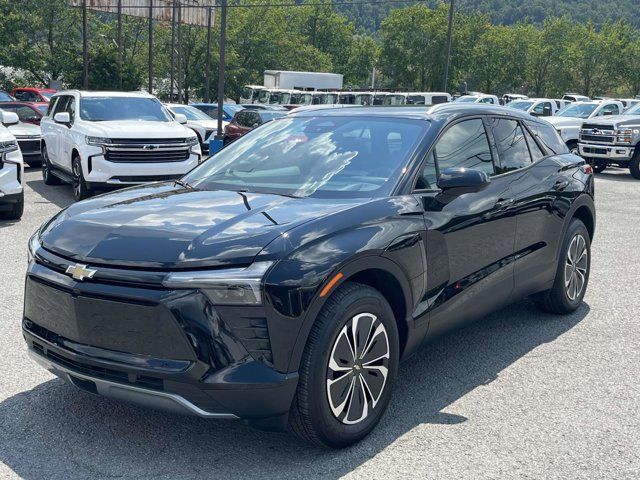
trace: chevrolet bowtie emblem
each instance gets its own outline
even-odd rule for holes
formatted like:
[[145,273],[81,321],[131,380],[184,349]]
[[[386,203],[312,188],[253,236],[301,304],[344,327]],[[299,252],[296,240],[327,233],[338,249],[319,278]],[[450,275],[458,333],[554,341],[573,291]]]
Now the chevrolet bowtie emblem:
[[82,281],[86,278],[92,278],[97,270],[93,269],[87,268],[87,265],[81,264],[77,264],[70,266],[66,269],[66,273],[71,275],[74,280]]

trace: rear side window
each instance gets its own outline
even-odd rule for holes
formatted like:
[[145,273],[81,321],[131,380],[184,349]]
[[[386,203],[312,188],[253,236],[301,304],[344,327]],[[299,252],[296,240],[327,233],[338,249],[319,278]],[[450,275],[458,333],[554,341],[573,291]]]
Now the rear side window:
[[500,168],[500,173],[504,173],[525,167],[531,164],[531,159],[523,130],[519,123],[515,120],[501,118],[493,119],[493,124],[492,128],[501,163]]
[[527,143],[529,147],[531,158],[534,163],[543,158],[544,158],[545,154],[544,153],[537,144],[533,137],[528,130],[524,127],[524,132]]
[[545,147],[550,154],[564,154],[569,153],[568,148],[553,126],[547,123],[528,123],[529,127],[538,141]]
[[54,97],[50,102],[47,109],[46,114],[46,116],[51,116],[60,97]]

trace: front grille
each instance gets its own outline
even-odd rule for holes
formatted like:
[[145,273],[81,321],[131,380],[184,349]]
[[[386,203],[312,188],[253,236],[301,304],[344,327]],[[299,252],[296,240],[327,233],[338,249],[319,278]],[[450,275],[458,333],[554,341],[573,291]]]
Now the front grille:
[[178,174],[174,175],[158,175],[136,176],[114,176],[109,180],[113,180],[128,183],[137,183],[158,182],[174,180],[182,176],[183,175]]
[[46,349],[39,342],[33,341],[33,349],[42,356],[68,369],[87,376],[104,380],[126,384],[130,384],[144,388],[162,391],[164,387],[162,379],[145,375],[136,375],[132,376],[133,380],[132,382],[128,373],[112,369],[87,364],[79,362],[58,354],[50,349]]
[[580,140],[587,142],[610,143],[614,143],[614,137],[611,135],[597,135],[585,134],[581,134],[580,138],[582,139]]
[[181,144],[186,142],[186,138],[170,138],[142,139],[136,138],[134,139],[111,139],[111,144],[133,145],[146,144],[156,144],[160,145],[173,144]]
[[29,155],[40,154],[40,138],[34,140],[32,139],[24,139],[18,138],[17,140],[20,148],[23,155]]
[[130,148],[120,148],[106,147],[105,158],[108,161],[118,163],[152,163],[181,162],[189,159],[190,153],[189,148],[166,148],[161,147],[156,149]]

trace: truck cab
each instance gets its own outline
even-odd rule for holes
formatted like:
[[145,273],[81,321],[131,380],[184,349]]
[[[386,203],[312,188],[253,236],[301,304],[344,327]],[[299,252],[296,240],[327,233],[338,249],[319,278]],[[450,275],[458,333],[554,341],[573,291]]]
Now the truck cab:
[[525,99],[515,100],[507,104],[506,107],[524,111],[534,116],[543,117],[549,117],[555,114],[557,110],[557,105],[552,99],[542,98],[533,98],[529,99]]

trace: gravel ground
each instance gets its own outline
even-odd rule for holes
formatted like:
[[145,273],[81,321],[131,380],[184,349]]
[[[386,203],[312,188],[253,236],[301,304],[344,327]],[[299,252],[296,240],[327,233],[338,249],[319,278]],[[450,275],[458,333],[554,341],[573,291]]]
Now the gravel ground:
[[529,302],[520,302],[429,346],[402,366],[392,402],[379,427],[364,442],[344,451],[325,451],[306,446],[286,434],[260,432],[233,421],[213,421],[156,413],[92,396],[64,383],[28,360],[20,330],[27,238],[46,219],[72,200],[70,187],[45,187],[38,170],[27,171],[27,203],[23,219],[18,223],[0,222],[0,330],[0,478],[57,479],[96,478],[287,478],[314,477],[385,478],[412,477],[458,479],[530,478],[535,479],[640,478],[640,343],[638,287],[640,280],[640,182],[632,180],[627,171],[611,169],[596,178],[598,222],[594,244],[591,280],[584,305],[572,316],[558,317],[539,313]]

